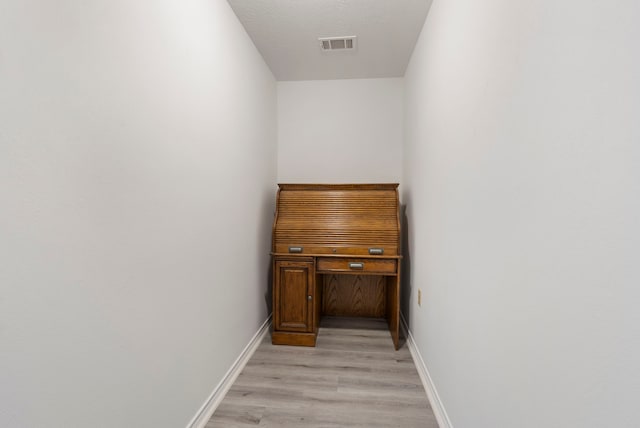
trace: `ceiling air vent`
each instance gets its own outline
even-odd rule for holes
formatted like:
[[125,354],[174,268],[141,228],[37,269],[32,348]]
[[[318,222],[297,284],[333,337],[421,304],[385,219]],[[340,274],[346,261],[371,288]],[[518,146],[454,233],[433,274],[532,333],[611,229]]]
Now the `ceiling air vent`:
[[321,45],[321,49],[324,51],[351,50],[354,50],[356,46],[356,36],[345,36],[341,37],[331,37],[319,38]]

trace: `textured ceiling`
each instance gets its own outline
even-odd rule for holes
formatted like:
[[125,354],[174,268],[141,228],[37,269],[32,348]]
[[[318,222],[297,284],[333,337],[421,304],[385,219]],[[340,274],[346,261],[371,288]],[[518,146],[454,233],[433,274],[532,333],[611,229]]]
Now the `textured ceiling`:
[[[274,74],[278,81],[360,78],[402,77],[404,73],[432,0],[227,0]],[[344,51],[322,52],[318,41],[318,37],[349,36],[357,35],[357,47],[355,51]]]

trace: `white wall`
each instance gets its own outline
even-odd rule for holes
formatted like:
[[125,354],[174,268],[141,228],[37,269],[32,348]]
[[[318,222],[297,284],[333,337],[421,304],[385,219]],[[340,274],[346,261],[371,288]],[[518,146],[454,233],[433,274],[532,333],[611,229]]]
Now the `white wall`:
[[276,177],[276,82],[226,1],[63,1],[23,0],[0,3],[0,304],[0,427],[185,427],[268,315],[267,291],[271,224]]
[[312,81],[278,82],[278,182],[338,183],[361,182],[399,182],[402,174],[403,80],[398,78],[383,79],[359,79]]
[[[453,425],[457,428],[636,427],[640,418],[640,408],[636,402],[640,392],[640,251],[640,48],[640,2],[628,0],[611,3],[571,0],[534,2],[435,0],[406,74],[406,127],[404,195],[410,231],[410,300],[403,303],[411,328]],[[415,301],[418,287],[424,292],[422,308]]]

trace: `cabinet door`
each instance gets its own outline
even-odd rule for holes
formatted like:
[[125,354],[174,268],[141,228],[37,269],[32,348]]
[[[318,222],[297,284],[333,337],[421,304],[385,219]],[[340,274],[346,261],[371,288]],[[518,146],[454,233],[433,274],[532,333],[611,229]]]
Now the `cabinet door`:
[[313,261],[302,261],[276,260],[274,270],[274,329],[279,331],[302,332],[313,332],[313,285],[314,266]]

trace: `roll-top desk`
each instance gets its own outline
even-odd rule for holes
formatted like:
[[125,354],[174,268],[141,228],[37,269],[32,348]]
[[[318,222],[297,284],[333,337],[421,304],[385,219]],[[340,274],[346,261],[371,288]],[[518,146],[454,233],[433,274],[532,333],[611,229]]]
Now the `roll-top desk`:
[[273,230],[272,248],[273,270],[273,323],[272,344],[315,346],[321,315],[387,318],[395,349],[399,347],[400,231],[398,184],[279,184]]

